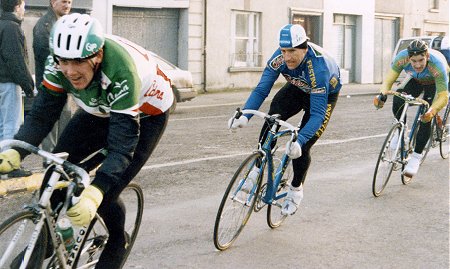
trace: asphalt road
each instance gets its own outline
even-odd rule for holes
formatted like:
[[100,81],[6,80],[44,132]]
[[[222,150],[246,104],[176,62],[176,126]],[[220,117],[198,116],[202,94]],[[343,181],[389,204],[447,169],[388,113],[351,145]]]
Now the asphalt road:
[[[288,218],[280,228],[272,230],[267,226],[265,210],[253,215],[242,233],[231,248],[223,252],[215,250],[212,240],[213,228],[217,210],[224,191],[233,173],[245,156],[255,148],[262,120],[251,119],[249,126],[234,133],[226,130],[226,123],[236,107],[243,103],[248,93],[236,92],[228,94],[212,94],[200,95],[191,103],[179,104],[176,113],[172,115],[166,132],[157,149],[136,180],[145,190],[146,199],[144,219],[139,237],[125,268],[372,268],[449,268],[449,165],[447,160],[442,160],[437,149],[432,149],[426,161],[410,185],[402,185],[399,172],[394,173],[384,194],[378,198],[374,198],[371,193],[372,176],[379,150],[392,121],[389,102],[386,108],[376,111],[372,105],[372,96],[341,96],[326,132],[313,149],[312,162],[305,186],[304,198],[298,213]],[[299,117],[295,117],[290,122],[297,124]],[[267,111],[267,102],[261,109]]]
[[[232,92],[200,95],[191,102],[178,104],[176,112],[172,114],[166,131],[153,155],[135,180],[142,186],[145,192],[145,212],[139,235],[125,268],[275,268],[449,268],[449,160],[442,160],[437,149],[432,149],[417,175],[409,185],[402,185],[399,172],[394,173],[383,195],[376,199],[371,192],[372,175],[381,145],[392,121],[390,100],[384,109],[376,111],[372,105],[372,95],[341,96],[325,133],[312,150],[312,163],[306,180],[304,198],[297,213],[286,220],[281,227],[273,230],[266,225],[266,210],[253,214],[243,232],[231,248],[222,252],[215,250],[212,239],[215,217],[224,191],[234,172],[244,158],[255,149],[262,120],[254,118],[247,127],[233,133],[227,130],[226,123],[236,107],[243,104],[249,92]],[[17,209],[8,205],[6,198],[2,200],[2,216]],[[300,114],[289,121],[294,124],[298,123]],[[260,110],[268,111],[268,102]]]

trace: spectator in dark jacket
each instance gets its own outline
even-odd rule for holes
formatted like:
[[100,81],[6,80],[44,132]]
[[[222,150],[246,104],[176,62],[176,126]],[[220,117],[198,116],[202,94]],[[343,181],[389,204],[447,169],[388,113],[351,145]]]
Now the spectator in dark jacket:
[[0,17],[0,140],[7,139],[12,139],[22,122],[22,89],[29,98],[33,96],[34,83],[30,72],[28,68],[28,58],[25,37],[21,24],[24,18],[25,8],[25,0],[1,0],[1,7],[3,11]]
[[[43,79],[45,66],[45,62],[50,53],[49,46],[49,40],[50,32],[55,22],[61,17],[70,13],[72,5],[72,0],[50,0],[48,10],[37,22],[33,29],[33,47],[35,63],[35,78],[37,87],[39,87]],[[54,126],[51,133],[43,140],[41,145],[43,150],[52,151],[56,144],[57,140],[63,129],[64,129],[77,107],[73,100],[69,99],[62,113],[58,122]],[[31,110],[31,106],[32,100],[26,100],[25,105],[25,111]]]

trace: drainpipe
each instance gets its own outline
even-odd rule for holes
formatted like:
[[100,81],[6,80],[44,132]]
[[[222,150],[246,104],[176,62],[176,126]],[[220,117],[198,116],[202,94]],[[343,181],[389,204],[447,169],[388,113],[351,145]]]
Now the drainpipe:
[[207,37],[207,0],[204,0],[203,3],[204,3],[203,6],[203,90],[206,94],[207,91],[206,86],[206,81],[207,77],[206,75],[207,67],[206,69],[207,59],[206,61],[207,53],[206,49],[207,43],[206,39]]

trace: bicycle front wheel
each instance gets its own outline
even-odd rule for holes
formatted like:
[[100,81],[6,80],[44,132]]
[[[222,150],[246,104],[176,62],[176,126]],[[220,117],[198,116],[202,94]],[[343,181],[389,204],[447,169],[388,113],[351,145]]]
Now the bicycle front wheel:
[[[380,151],[373,177],[372,190],[373,195],[376,197],[380,196],[387,184],[394,168],[397,164],[397,159],[402,148],[397,149],[397,146],[392,143],[392,138],[396,135],[400,134],[402,127],[399,122],[392,127],[387,136]],[[397,143],[399,143],[401,137],[399,137]]]
[[[142,219],[144,202],[143,192],[139,185],[135,183],[131,183],[120,193],[120,198],[124,204],[126,209],[125,225],[126,247],[126,252],[123,259],[122,264],[124,264],[132,248],[137,236]],[[81,250],[78,258],[75,263],[75,268],[90,268],[97,263],[107,243],[109,236],[107,228],[99,217],[94,218],[89,227],[85,239],[80,248]]]
[[292,160],[289,160],[289,164],[284,172],[282,179],[278,187],[272,204],[269,204],[267,210],[267,223],[270,228],[276,228],[280,226],[284,221],[288,215],[281,214],[281,209],[283,204],[286,197],[287,192],[292,181],[294,175],[293,171]]
[[125,262],[133,246],[138,234],[142,219],[144,207],[144,197],[143,192],[141,188],[138,184],[134,183],[129,183],[127,187],[123,190],[120,196],[124,203],[126,207],[125,231],[128,238],[127,245],[126,247],[127,251],[125,256],[124,261]]
[[[36,216],[31,210],[25,210],[15,214],[9,218],[0,225],[0,268],[19,268],[29,242],[36,226],[35,222]],[[41,268],[43,263],[47,244],[47,239],[48,231],[46,226],[44,225],[41,231],[28,264],[27,268]]]
[[218,210],[215,222],[213,239],[215,247],[219,250],[225,250],[234,242],[245,226],[253,210],[257,196],[261,187],[261,173],[257,180],[256,187],[253,187],[253,190],[248,193],[241,189],[246,180],[250,170],[256,165],[256,162],[261,160],[262,156],[261,152],[255,152],[246,158],[235,173],[230,182],[225,192]]

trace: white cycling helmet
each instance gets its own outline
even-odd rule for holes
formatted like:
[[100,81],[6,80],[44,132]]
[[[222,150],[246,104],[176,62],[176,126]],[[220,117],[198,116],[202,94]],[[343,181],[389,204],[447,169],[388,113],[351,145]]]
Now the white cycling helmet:
[[55,56],[67,59],[83,59],[94,55],[103,47],[105,40],[103,30],[98,20],[86,14],[73,13],[73,14],[63,16],[54,25],[51,32],[49,42],[50,52]]

